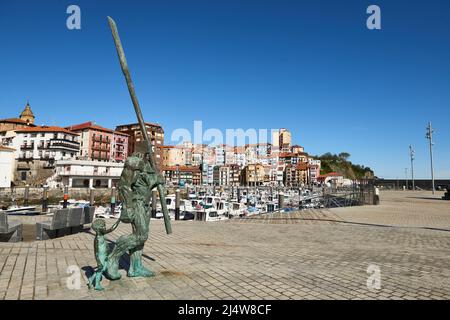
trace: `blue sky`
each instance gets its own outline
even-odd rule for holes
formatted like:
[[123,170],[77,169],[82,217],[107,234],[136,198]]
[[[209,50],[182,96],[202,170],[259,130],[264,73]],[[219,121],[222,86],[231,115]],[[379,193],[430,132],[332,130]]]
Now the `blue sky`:
[[[416,176],[421,179],[430,177],[428,148],[424,133],[427,122],[432,121],[435,128],[435,169],[437,178],[450,178],[450,38],[449,1],[260,1],[211,0],[205,1],[44,1],[0,1],[0,36],[2,40],[0,83],[0,118],[17,116],[28,99],[37,117],[37,124],[66,125],[92,120],[105,127],[136,121],[105,16],[111,15],[117,23],[145,119],[162,124],[166,133],[166,143],[170,143],[170,133],[177,128],[193,129],[193,120],[203,120],[203,128],[290,128],[295,143],[303,145],[310,154],[349,152],[353,162],[372,167],[378,176],[389,178],[404,177],[404,168],[409,166],[408,147],[412,143],[416,150]],[[366,8],[372,4],[380,5],[382,14],[382,30],[367,30],[366,25]],[[66,25],[66,9],[72,3],[81,7],[81,30],[67,30]]]

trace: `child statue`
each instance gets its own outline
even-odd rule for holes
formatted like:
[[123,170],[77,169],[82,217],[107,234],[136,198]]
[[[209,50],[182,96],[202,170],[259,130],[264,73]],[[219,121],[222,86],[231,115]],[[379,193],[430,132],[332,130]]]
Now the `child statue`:
[[92,224],[92,228],[96,233],[94,241],[94,251],[97,263],[97,267],[93,275],[89,277],[89,281],[88,285],[91,290],[92,286],[96,290],[104,290],[101,284],[103,273],[106,269],[106,263],[108,255],[108,245],[106,240],[105,235],[115,230],[120,222],[119,219],[110,229],[106,229],[105,219],[96,219]]

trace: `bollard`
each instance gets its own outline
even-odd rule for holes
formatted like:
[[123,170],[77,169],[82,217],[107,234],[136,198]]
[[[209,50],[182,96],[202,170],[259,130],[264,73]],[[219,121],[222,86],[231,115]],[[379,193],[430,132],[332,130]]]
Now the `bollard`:
[[64,209],[67,208],[68,200],[68,186],[64,186],[63,197],[63,207]]
[[95,190],[94,188],[90,188],[90,197],[89,195],[90,200],[89,203],[90,201],[90,206],[94,206],[95,200],[95,195],[94,190]]
[[180,218],[180,191],[178,188],[175,192],[175,220],[179,220]]
[[47,212],[48,208],[48,186],[44,186],[43,189],[42,206],[42,212]]
[[151,213],[151,216],[152,218],[156,218],[157,206],[157,190],[153,190],[152,193]]
[[115,206],[116,202],[115,193],[116,188],[114,187],[112,187],[111,194],[111,203],[110,201],[111,207],[111,214],[112,216],[115,212]]
[[278,201],[279,211],[281,212],[283,208],[284,204],[284,196],[283,192],[280,192],[278,196]]
[[29,185],[26,185],[24,193],[24,205],[27,206],[28,206],[29,202]]

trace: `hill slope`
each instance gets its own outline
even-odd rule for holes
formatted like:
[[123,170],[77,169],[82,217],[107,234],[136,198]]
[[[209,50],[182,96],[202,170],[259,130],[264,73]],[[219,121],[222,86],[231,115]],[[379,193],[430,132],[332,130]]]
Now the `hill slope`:
[[353,179],[374,178],[374,173],[370,167],[366,167],[362,165],[354,164],[348,160],[350,154],[343,152],[338,155],[329,153],[322,154],[324,155],[313,157],[316,159],[321,160],[321,174],[325,174],[333,172],[337,172],[342,174],[345,178]]

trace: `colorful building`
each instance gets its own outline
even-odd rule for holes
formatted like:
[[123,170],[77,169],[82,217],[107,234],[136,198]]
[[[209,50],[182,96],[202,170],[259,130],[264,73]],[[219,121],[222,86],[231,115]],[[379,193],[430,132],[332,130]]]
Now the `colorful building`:
[[107,128],[98,125],[91,121],[67,127],[65,128],[79,134],[80,150],[78,157],[80,160],[103,161],[123,162],[126,160],[128,152],[128,135],[125,133],[117,132]]

